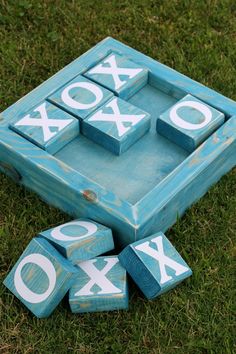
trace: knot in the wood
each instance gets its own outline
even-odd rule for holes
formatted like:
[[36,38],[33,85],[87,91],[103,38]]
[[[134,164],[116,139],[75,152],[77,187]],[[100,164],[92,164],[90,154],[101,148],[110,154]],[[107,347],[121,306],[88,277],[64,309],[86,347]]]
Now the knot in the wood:
[[91,202],[95,202],[97,201],[97,197],[96,193],[91,190],[84,190],[83,192],[83,196],[87,201]]

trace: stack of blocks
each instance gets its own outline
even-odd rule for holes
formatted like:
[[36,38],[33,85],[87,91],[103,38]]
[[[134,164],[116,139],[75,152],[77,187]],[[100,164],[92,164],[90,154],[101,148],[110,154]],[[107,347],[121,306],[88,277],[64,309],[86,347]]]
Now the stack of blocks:
[[148,299],[152,299],[172,288],[191,274],[191,270],[165,236],[161,233],[149,237],[129,245],[117,256],[97,256],[115,249],[111,229],[89,219],[78,219],[42,232],[31,241],[17,262],[4,281],[5,286],[30,310],[39,318],[48,317],[67,293],[69,290],[69,302],[72,313],[77,313],[128,309],[128,294],[127,271]]
[[[23,116],[16,118],[14,122],[10,124],[10,128],[49,153],[54,154],[81,133],[89,139],[117,155],[124,153],[136,142],[149,131],[151,124],[151,118],[150,114],[131,104],[128,100],[148,83],[148,70],[116,52],[112,52],[94,66],[80,74],[48,96],[45,101],[39,103]],[[193,151],[224,122],[224,114],[196,98],[188,94],[168,110],[162,113],[159,117],[155,117],[157,132],[188,151]]]
[[34,107],[22,117],[17,117],[14,122],[10,124],[10,128],[41,148],[52,154],[54,154],[81,133],[88,138],[117,155],[121,154],[127,150],[150,129],[150,124],[151,120],[150,115],[139,108],[130,104],[127,100],[144,86],[148,83],[148,70],[144,68],[118,53],[113,52],[96,65],[84,73],[77,76],[72,80],[48,96],[46,100]]

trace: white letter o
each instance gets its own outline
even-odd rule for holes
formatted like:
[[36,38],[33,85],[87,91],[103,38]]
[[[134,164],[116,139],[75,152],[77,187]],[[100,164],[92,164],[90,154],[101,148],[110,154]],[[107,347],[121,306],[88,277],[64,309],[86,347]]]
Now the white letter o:
[[[175,105],[170,112],[170,118],[172,122],[183,129],[196,130],[203,128],[205,126],[211,121],[212,117],[212,113],[210,109],[205,105],[199,102],[193,101],[184,101]],[[199,111],[203,114],[205,118],[203,122],[201,123],[195,123],[197,124],[190,123],[181,118],[178,114],[177,111],[180,107],[189,107],[194,108]]]
[[[21,261],[18,265],[14,275],[14,284],[16,289],[21,297],[25,300],[31,303],[39,303],[47,299],[54,289],[56,282],[56,271],[51,261],[46,257],[38,253],[34,253],[27,256],[23,259]],[[47,274],[49,282],[48,288],[43,294],[38,294],[30,290],[25,284],[21,276],[21,272],[23,267],[28,263],[32,263],[37,265]]]
[[[58,226],[52,230],[51,235],[54,239],[56,239],[60,241],[72,241],[82,239],[89,236],[93,234],[97,231],[97,225],[90,222],[84,221],[71,221],[66,224]],[[75,237],[66,235],[61,231],[62,228],[71,225],[80,226],[85,228],[87,231],[84,235],[76,236]]]
[[[78,82],[70,85],[64,89],[61,95],[61,97],[64,103],[73,108],[76,109],[84,110],[89,109],[95,106],[101,101],[103,97],[103,93],[101,89],[96,85],[91,83],[85,82]],[[88,90],[94,94],[95,98],[95,100],[91,103],[82,103],[75,100],[69,95],[69,91],[74,88],[83,88]]]

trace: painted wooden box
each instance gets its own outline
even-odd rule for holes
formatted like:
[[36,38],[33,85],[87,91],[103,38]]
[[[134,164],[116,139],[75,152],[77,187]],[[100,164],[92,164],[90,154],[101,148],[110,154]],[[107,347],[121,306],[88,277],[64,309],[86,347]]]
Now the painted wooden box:
[[[42,199],[68,213],[75,218],[86,217],[112,228],[117,245],[123,246],[159,231],[165,232],[190,205],[206,193],[210,186],[236,165],[236,106],[235,102],[164,65],[111,38],[107,38],[101,42],[0,114],[0,169],[18,182],[38,193]],[[114,105],[116,97],[137,108],[150,123],[136,125],[136,121],[126,112],[120,112],[119,107]],[[199,145],[190,152],[175,133],[174,124],[181,125],[181,131],[185,128],[186,122],[188,127],[196,127],[190,137],[193,142],[192,146]],[[84,121],[93,115],[101,117],[93,132],[93,139],[83,134]],[[96,133],[109,134],[115,125],[116,131],[119,156],[115,155],[112,146],[112,138],[106,144],[106,135],[96,141]],[[169,111],[172,122],[171,134],[159,131],[157,122],[160,117],[166,117]],[[201,105],[186,107],[177,104],[189,95]],[[218,122],[208,132],[206,126],[212,118],[213,110]],[[119,134],[128,132],[125,148]],[[55,105],[49,116],[44,108],[48,105]],[[106,118],[110,114],[117,114],[115,119]],[[204,135],[195,133],[203,127]],[[60,132],[60,141],[55,138],[56,132]],[[109,111],[104,111],[104,107],[109,102]],[[111,129],[107,126],[107,119],[109,124],[112,122]],[[36,126],[37,131],[28,127]],[[183,135],[188,139],[188,133]]]

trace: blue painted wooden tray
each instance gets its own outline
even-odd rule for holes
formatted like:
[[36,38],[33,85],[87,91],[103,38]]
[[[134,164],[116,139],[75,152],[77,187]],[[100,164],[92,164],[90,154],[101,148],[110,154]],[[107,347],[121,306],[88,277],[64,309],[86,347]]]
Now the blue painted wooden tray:
[[[75,217],[85,217],[90,218],[112,228],[118,245],[123,246],[156,232],[167,230],[189,206],[207,192],[210,186],[236,165],[236,115],[236,106],[235,102],[123,44],[111,38],[107,38],[77,59],[6,110],[0,114],[0,169],[15,180],[36,192],[42,199]],[[151,129],[122,155],[117,156],[83,136],[76,137],[56,153],[52,154],[42,149],[9,128],[17,116],[25,114],[33,107],[41,102],[78,75],[83,74],[112,52],[123,55],[148,70],[148,83],[126,101],[151,114]],[[191,95],[221,112],[225,114],[225,122],[195,150],[191,153],[156,132],[156,118],[188,94]]]

